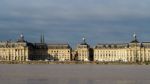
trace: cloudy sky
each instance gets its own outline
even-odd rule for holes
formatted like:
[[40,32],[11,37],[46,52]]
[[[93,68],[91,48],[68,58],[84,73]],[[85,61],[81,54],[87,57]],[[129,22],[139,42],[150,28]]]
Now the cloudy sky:
[[0,40],[6,40],[10,39],[15,40],[17,39],[19,34],[23,33],[26,39],[26,40],[34,42],[39,42],[41,33],[45,33],[45,38],[47,43],[70,43],[71,45],[75,45],[80,42],[82,41],[82,37],[86,37],[89,44],[94,45],[98,43],[115,43],[130,42],[132,38],[132,33],[136,32],[139,40],[142,41],[150,41],[150,0],[0,0]]

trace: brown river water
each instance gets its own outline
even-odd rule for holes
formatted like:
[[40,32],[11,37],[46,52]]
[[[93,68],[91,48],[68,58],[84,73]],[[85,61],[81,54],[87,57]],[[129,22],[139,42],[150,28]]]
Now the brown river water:
[[43,65],[45,64],[35,65],[17,64],[12,65],[6,64],[0,64],[0,84],[150,84],[150,66],[148,65],[103,65],[85,64],[57,64]]

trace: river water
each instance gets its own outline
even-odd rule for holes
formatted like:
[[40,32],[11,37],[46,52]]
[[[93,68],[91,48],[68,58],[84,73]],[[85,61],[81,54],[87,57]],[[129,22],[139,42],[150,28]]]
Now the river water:
[[73,64],[69,65],[65,64],[60,64],[42,65],[44,64],[38,65],[28,65],[18,64],[14,65],[0,64],[0,84],[150,84],[150,66],[142,65],[94,65],[90,64],[84,65],[77,64],[79,65]]

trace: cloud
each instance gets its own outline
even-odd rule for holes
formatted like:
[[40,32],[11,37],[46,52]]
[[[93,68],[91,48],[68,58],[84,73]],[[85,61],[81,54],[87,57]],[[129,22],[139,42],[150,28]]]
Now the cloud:
[[137,32],[142,41],[149,40],[150,40],[148,37],[150,29],[149,30],[150,24],[149,25],[150,19],[150,14],[149,7],[150,1],[146,0],[127,0],[123,1],[119,0],[110,0],[112,1],[104,0],[50,0],[10,0],[1,0],[0,3],[0,37],[3,41],[4,40],[12,38],[12,39],[16,38],[18,34],[23,32],[28,40],[30,41],[34,41],[34,42],[38,41],[41,33],[44,33],[46,38],[47,42],[68,42],[72,44],[73,45],[80,42],[82,37],[84,36],[88,38],[88,42],[91,44],[95,44],[99,42],[127,42],[131,40],[132,38],[131,36],[133,32]]

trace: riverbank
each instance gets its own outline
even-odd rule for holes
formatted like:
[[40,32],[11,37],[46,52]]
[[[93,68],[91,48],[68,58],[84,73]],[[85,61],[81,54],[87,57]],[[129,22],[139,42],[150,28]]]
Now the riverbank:
[[48,61],[0,61],[0,64],[93,64],[106,65],[149,65],[150,63],[150,62],[141,62],[143,63],[139,62],[141,63],[136,63],[122,62],[89,62],[75,61],[70,61],[62,62],[56,61],[52,62]]

